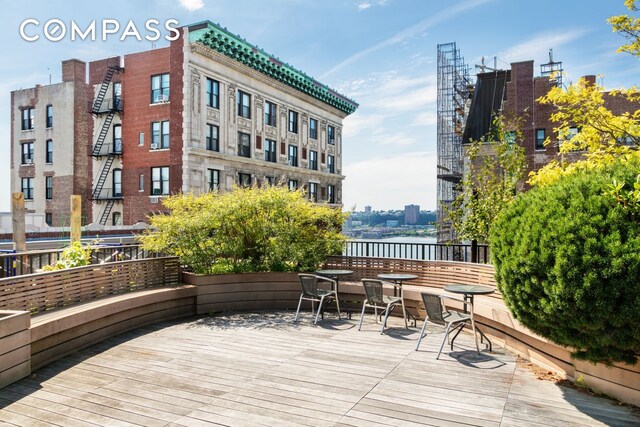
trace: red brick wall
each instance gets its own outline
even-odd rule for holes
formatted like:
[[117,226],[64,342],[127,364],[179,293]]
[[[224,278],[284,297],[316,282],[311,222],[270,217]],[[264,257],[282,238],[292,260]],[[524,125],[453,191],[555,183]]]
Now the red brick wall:
[[[74,163],[73,194],[81,195],[82,199],[82,203],[81,207],[82,211],[83,223],[90,223],[92,219],[92,209],[93,205],[91,201],[92,191],[93,162],[90,153],[93,141],[93,118],[87,107],[93,98],[93,91],[92,86],[86,84],[84,78],[74,82]],[[67,205],[64,212],[69,213],[69,199],[67,196]],[[83,70],[82,75],[86,74]],[[54,213],[54,221],[56,220]]]
[[[120,58],[121,57],[117,56],[95,61],[89,63],[89,84],[94,85],[102,83],[103,80],[107,71],[108,66],[112,65],[115,66],[120,66]],[[116,73],[113,77],[112,81],[120,82],[122,77],[120,73]]]
[[[123,150],[123,193],[124,201],[123,224],[133,224],[140,221],[146,221],[149,214],[162,209],[162,204],[151,204],[149,198],[151,191],[151,167],[170,166],[170,192],[175,193],[181,189],[182,135],[182,52],[180,43],[180,49],[171,47],[142,52],[125,56],[125,71],[122,77],[122,93],[124,104],[124,112],[122,122]],[[162,105],[150,105],[151,97],[151,76],[170,72],[170,103]],[[151,136],[151,122],[170,120],[170,150],[150,150]],[[139,191],[139,174],[144,174],[144,192]],[[139,133],[144,132],[144,145],[139,145]]]
[[73,82],[73,81],[85,83],[86,81],[86,66],[85,62],[75,59],[69,59],[71,60],[62,61],[62,81],[65,82]]

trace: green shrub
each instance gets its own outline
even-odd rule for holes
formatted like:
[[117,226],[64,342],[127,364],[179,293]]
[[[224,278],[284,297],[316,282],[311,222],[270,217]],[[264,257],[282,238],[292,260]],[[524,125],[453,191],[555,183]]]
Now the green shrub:
[[89,246],[84,246],[79,242],[73,242],[71,245],[63,250],[58,260],[55,264],[42,266],[44,271],[53,271],[83,266],[91,264],[91,255],[92,251]]
[[284,187],[269,186],[262,188],[237,188],[230,192],[220,193],[209,193],[198,196],[190,195],[179,195],[168,198],[162,203],[172,211],[169,215],[155,215],[150,219],[154,230],[141,238],[145,249],[176,255],[196,273],[202,274],[265,271],[309,271],[319,268],[325,261],[327,256],[341,253],[344,237],[341,233],[344,217],[340,210],[324,205],[317,205],[306,199],[302,191],[290,191]]
[[610,363],[617,362],[635,363],[640,352],[640,224],[637,213],[622,201],[615,187],[633,189],[640,171],[640,162],[627,161],[576,174],[569,175],[552,185],[534,189],[520,196],[499,215],[493,227],[490,238],[492,261],[495,267],[498,285],[506,303],[518,320],[528,328],[560,345],[572,347],[576,358],[596,362]]

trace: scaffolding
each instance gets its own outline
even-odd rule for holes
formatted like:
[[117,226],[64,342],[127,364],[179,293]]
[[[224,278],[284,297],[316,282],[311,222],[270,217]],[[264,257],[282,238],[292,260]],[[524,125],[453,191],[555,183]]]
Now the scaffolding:
[[463,176],[463,156],[462,139],[464,128],[466,112],[466,104],[473,86],[469,76],[469,69],[454,42],[443,44],[438,44],[437,49],[437,193],[437,236],[438,242],[456,242],[457,239],[450,222],[445,221],[445,209],[451,205],[457,194],[459,185]]
[[562,75],[563,73],[562,62],[557,62],[553,60],[553,49],[549,49],[549,62],[545,64],[541,64],[541,76],[545,77],[549,77],[551,83],[561,88],[563,84]]

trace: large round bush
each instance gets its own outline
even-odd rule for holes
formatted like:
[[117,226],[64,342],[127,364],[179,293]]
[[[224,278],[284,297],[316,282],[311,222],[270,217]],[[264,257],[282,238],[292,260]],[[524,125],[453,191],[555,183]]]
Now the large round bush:
[[640,170],[638,161],[619,163],[595,170],[573,174],[552,185],[534,189],[520,196],[500,214],[493,225],[490,238],[492,258],[499,288],[507,305],[518,320],[528,328],[558,344],[573,347],[575,358],[597,362],[609,363],[618,362],[635,363],[640,352],[640,224],[637,210],[611,195],[611,186],[615,179],[619,184],[625,182],[624,191],[632,191]]

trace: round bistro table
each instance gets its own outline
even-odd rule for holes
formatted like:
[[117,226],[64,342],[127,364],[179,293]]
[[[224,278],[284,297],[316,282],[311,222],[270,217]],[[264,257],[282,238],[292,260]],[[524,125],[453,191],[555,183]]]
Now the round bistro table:
[[377,278],[395,283],[398,287],[394,287],[394,296],[398,296],[397,293],[397,289],[400,288],[400,297],[402,298],[402,302],[403,308],[408,316],[413,319],[414,327],[417,326],[417,320],[415,316],[405,310],[404,306],[404,302],[403,289],[402,285],[404,281],[408,281],[418,279],[419,276],[411,274],[393,273],[385,273],[383,274],[378,274]]
[[314,272],[318,275],[322,276],[327,277],[336,281],[336,293],[338,296],[339,303],[347,313],[349,319],[351,319],[351,312],[344,302],[339,297],[339,281],[340,277],[348,276],[353,274],[353,271],[349,270],[339,269],[322,269]]
[[[491,287],[482,285],[462,284],[450,284],[444,286],[444,290],[451,293],[462,294],[464,297],[464,301],[470,301],[473,310],[474,297],[477,295],[486,295],[494,293],[495,289]],[[488,344],[489,351],[492,351],[492,343],[480,329],[476,325],[476,329],[481,337],[481,344],[486,340]],[[452,339],[452,343],[461,331],[462,327]],[[468,313],[466,302],[464,305],[464,313]]]

